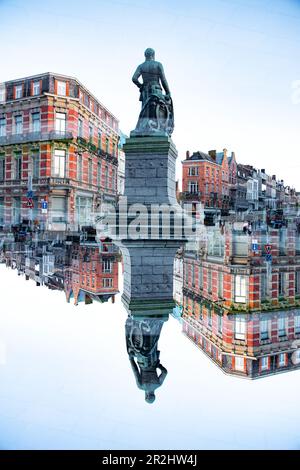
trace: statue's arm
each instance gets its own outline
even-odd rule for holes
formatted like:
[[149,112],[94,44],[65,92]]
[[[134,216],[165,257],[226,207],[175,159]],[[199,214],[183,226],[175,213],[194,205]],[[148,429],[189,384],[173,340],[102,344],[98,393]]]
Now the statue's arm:
[[163,67],[161,63],[159,65],[159,73],[161,82],[166,94],[169,95],[171,94],[170,91],[168,84],[168,83],[165,76]]
[[167,369],[165,368],[160,364],[159,363],[158,367],[161,371],[161,373],[159,377],[159,382],[161,386],[164,381],[168,373]]
[[138,66],[132,78],[133,83],[140,88],[142,87],[142,83],[138,80],[141,75],[141,71],[140,66]]

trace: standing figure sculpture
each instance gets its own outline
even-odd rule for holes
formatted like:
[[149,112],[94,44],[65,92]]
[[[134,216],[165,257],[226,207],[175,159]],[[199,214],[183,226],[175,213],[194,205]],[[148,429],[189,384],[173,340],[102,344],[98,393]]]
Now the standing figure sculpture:
[[[164,74],[163,65],[159,62],[155,61],[155,51],[149,47],[145,52],[145,62],[138,66],[132,78],[132,80],[140,90],[140,99],[142,106],[137,125],[135,130],[131,132],[131,136],[151,136],[155,135],[164,136],[171,136],[174,129],[174,116],[172,99],[167,81]],[[142,75],[143,83],[138,80]]]

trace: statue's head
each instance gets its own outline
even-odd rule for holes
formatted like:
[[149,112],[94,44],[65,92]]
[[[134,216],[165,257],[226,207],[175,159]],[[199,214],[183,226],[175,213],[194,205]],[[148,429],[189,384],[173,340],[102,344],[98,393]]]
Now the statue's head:
[[152,60],[150,59],[154,60],[155,56],[155,52],[154,49],[150,48],[147,48],[145,51],[144,55],[145,55],[146,60]]
[[153,392],[146,392],[145,395],[145,401],[150,404],[154,402],[156,397],[155,398],[155,393]]

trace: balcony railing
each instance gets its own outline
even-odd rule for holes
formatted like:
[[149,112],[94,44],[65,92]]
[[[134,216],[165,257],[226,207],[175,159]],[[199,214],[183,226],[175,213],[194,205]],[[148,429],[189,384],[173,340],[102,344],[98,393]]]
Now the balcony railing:
[[0,145],[4,145],[19,144],[23,143],[40,141],[59,140],[71,140],[73,137],[73,133],[69,131],[60,132],[58,131],[51,131],[49,132],[30,132],[17,134],[13,134],[0,137]]
[[181,193],[183,201],[184,200],[200,200],[201,196],[201,191],[193,192],[186,191]]

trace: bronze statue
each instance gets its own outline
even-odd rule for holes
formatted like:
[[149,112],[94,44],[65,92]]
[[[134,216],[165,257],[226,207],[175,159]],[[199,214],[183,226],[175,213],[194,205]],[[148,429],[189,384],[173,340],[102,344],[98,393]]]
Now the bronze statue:
[[[145,392],[145,401],[152,404],[155,400],[155,392],[163,383],[167,375],[167,370],[160,362],[160,352],[157,348],[160,335],[163,324],[167,319],[150,318],[144,317],[137,319],[132,317],[128,317],[125,325],[127,350],[131,366],[138,388]],[[158,376],[158,369],[160,372]]]
[[[135,130],[131,132],[131,136],[151,136],[156,135],[171,136],[174,129],[174,115],[172,99],[167,81],[165,77],[163,66],[160,62],[155,61],[155,51],[149,47],[145,52],[145,62],[138,66],[132,78],[133,81],[140,90],[140,99],[142,106],[137,125]],[[143,83],[138,80],[142,75]],[[162,93],[164,89],[165,94]]]

